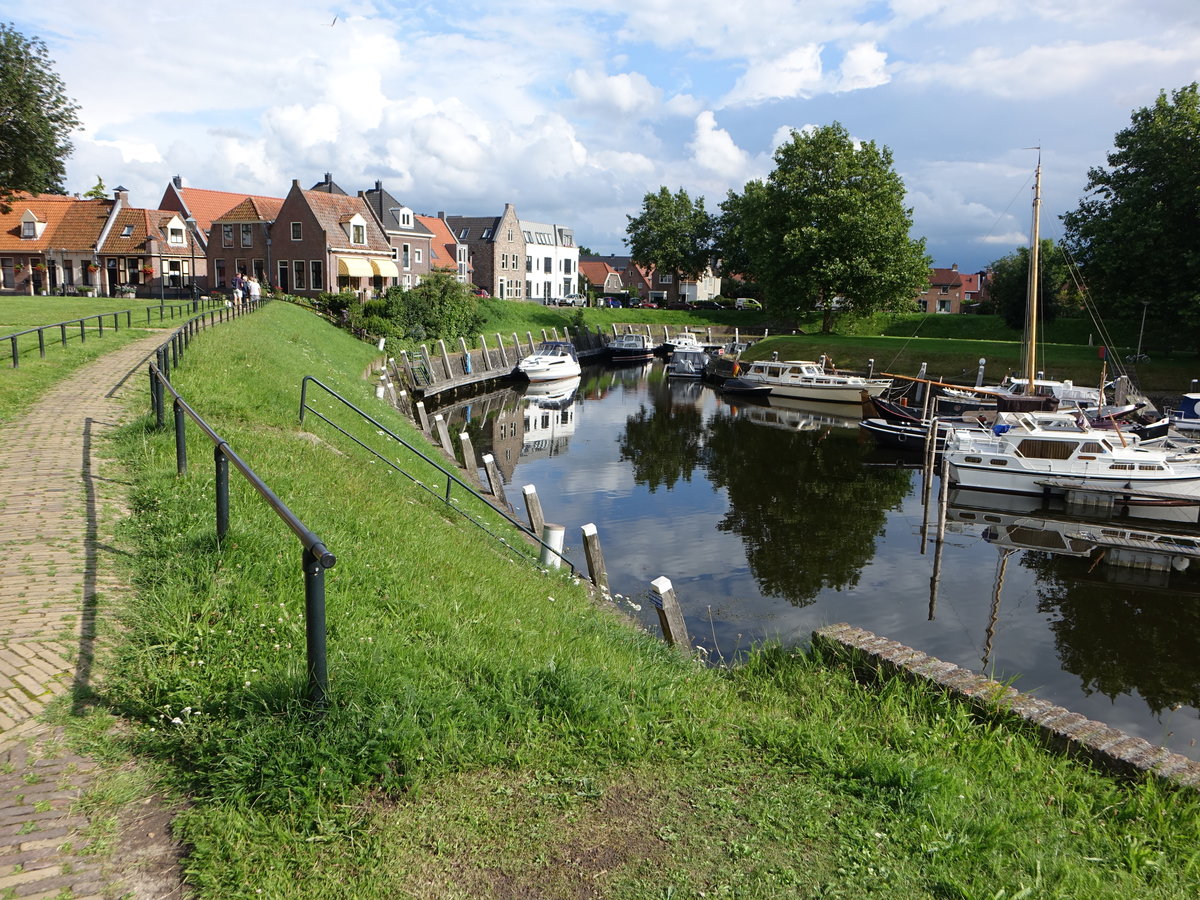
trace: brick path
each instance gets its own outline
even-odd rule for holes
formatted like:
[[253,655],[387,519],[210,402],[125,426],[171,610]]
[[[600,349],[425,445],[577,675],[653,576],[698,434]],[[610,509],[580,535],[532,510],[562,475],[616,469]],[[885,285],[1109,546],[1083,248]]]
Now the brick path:
[[105,554],[110,552],[100,535],[101,511],[113,487],[98,476],[96,450],[105,432],[124,418],[123,391],[149,392],[144,368],[151,351],[167,338],[164,332],[136,340],[88,364],[48,391],[24,417],[0,427],[0,898],[75,898],[130,895],[131,884],[120,879],[113,859],[89,853],[88,820],[74,809],[96,765],[71,752],[62,743],[62,729],[41,721],[40,715],[53,698],[90,683],[96,615],[103,615],[106,590],[117,587],[106,573]]

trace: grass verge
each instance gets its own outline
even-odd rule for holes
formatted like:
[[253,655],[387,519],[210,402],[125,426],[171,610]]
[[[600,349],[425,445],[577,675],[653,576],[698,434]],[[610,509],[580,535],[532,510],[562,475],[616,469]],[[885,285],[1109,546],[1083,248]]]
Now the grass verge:
[[[173,383],[339,557],[327,585],[332,706],[318,717],[304,707],[303,595],[297,542],[236,476],[231,487],[232,530],[221,547],[214,538],[212,473],[199,462],[177,479],[170,430],[154,431],[145,417],[120,431],[113,444],[133,486],[120,540],[129,548],[131,594],[110,609],[100,702],[124,726],[90,738],[110,742],[109,755],[145,758],[186,805],[174,829],[188,845],[187,876],[200,897],[862,897],[1194,897],[1200,889],[1200,806],[1194,794],[1116,781],[1042,750],[1032,735],[977,722],[965,708],[898,682],[870,688],[802,650],[764,647],[736,669],[704,669],[634,629],[568,577],[540,571],[481,538],[438,503],[325,427],[295,422],[300,378],[313,373],[417,442],[421,437],[374,401],[372,385],[360,378],[375,352],[296,307],[279,303],[196,338]],[[190,459],[211,460],[211,446],[189,427]],[[347,429],[368,440],[375,429],[345,421]]]

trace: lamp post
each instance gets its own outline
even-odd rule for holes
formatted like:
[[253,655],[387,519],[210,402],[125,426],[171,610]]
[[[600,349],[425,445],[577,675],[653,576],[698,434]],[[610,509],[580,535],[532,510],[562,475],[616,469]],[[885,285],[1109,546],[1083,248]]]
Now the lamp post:
[[199,297],[195,277],[195,258],[196,220],[191,216],[187,216],[186,222],[189,232],[189,242],[191,255],[190,276],[190,283],[193,302],[193,313],[198,307],[198,301]]

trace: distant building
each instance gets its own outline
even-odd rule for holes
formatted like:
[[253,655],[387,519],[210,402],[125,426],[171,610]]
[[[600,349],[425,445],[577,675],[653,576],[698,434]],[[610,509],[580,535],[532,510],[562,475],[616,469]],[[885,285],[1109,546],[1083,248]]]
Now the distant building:
[[928,313],[945,313],[956,314],[961,312],[965,298],[964,281],[955,263],[951,268],[931,268],[928,278],[929,285],[926,290],[919,295],[918,300],[923,310]]
[[525,297],[543,302],[555,302],[579,291],[579,252],[575,243],[572,229],[565,226],[538,223],[520,219],[520,227],[526,244],[525,267]]
[[484,217],[444,216],[456,240],[468,247],[469,261],[474,285],[489,291],[490,296],[509,299],[522,299],[525,295],[526,242],[513,204],[507,203],[499,216]]

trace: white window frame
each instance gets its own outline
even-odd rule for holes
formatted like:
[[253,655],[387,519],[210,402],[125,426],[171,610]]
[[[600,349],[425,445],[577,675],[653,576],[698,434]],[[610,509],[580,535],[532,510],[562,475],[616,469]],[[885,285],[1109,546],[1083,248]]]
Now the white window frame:
[[302,222],[296,221],[290,222],[291,240],[294,241],[299,241],[303,240],[303,235]]
[[234,246],[234,236],[233,225],[227,223],[221,225],[222,233],[222,247],[231,248]]

